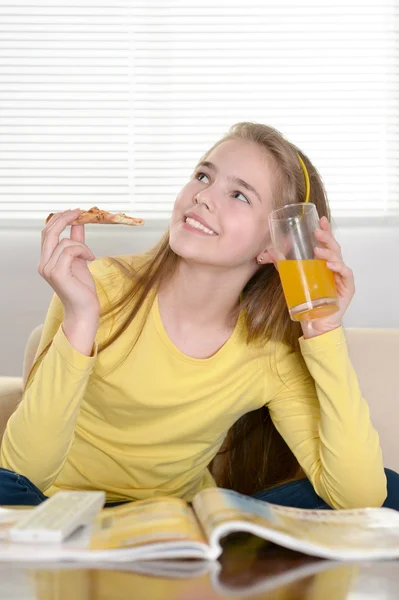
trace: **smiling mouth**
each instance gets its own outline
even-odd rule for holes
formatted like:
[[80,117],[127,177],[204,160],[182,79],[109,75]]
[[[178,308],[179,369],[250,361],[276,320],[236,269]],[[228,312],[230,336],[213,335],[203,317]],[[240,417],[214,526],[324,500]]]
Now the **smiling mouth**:
[[191,227],[195,229],[197,229],[209,235],[217,235],[217,233],[212,230],[196,220],[194,218],[190,217],[186,217],[184,220],[185,224],[186,223]]

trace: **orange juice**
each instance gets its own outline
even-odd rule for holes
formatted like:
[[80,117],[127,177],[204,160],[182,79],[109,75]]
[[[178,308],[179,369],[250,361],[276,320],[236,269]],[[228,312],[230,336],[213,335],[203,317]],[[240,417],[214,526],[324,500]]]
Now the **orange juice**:
[[304,260],[284,260],[278,261],[278,267],[284,293],[292,320],[310,319],[327,316],[338,310],[337,294],[333,272],[327,268],[325,260],[311,259]]

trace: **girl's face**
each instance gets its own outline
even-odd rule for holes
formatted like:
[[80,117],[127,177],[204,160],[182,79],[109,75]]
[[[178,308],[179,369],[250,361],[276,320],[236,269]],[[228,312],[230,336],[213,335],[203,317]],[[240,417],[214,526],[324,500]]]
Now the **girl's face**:
[[262,255],[264,264],[271,261],[262,253],[268,245],[268,216],[272,208],[272,184],[274,176],[266,152],[257,144],[241,140],[227,140],[214,149],[206,159],[206,164],[200,165],[178,195],[175,202],[170,227],[170,246],[175,253],[183,258],[203,264],[221,267],[237,267],[247,265],[253,268],[256,263],[257,256]]

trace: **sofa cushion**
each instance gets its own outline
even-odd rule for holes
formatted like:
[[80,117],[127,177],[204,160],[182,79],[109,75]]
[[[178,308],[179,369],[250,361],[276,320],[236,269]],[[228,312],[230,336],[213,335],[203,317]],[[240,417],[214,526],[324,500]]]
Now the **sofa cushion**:
[[379,434],[385,466],[399,472],[399,457],[397,437],[397,424],[399,416],[399,388],[398,381],[399,329],[373,329],[347,328],[346,335],[350,357],[358,377],[361,390],[369,406],[372,422]]

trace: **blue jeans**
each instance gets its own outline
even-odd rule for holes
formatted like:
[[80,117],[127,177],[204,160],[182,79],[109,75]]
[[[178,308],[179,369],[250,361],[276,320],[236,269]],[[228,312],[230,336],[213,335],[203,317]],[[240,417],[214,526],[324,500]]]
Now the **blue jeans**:
[[[0,506],[36,506],[38,505],[48,498],[27,478],[12,471],[0,467]],[[105,504],[106,507],[116,506],[125,502],[114,502]]]
[[[255,498],[279,505],[310,509],[331,509],[315,492],[309,480],[301,479],[252,495]],[[14,505],[25,506],[36,506],[48,498],[41,491],[25,477],[0,467],[0,506]],[[383,506],[399,510],[399,474],[389,469],[385,469],[387,480],[388,494]],[[124,502],[107,503],[106,506],[115,506]]]
[[[268,490],[259,492],[253,495],[253,497],[274,504],[298,508],[313,509],[322,509],[331,510],[331,507],[325,503],[323,499],[317,495],[313,487],[308,479],[301,479]],[[385,507],[399,510],[399,474],[389,469],[385,469],[385,473],[387,478],[387,497],[383,505]]]

